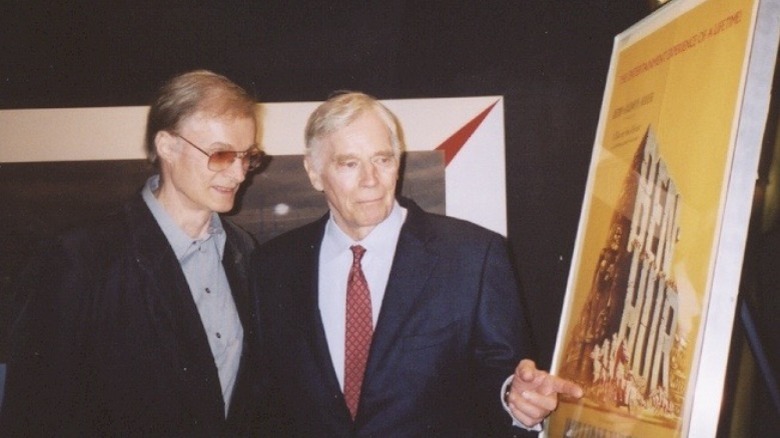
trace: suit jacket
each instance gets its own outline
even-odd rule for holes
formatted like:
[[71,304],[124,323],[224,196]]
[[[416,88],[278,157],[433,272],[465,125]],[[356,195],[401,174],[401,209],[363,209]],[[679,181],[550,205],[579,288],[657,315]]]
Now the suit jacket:
[[246,423],[246,400],[251,385],[247,383],[247,369],[254,330],[247,278],[249,256],[254,246],[248,234],[223,219],[226,241],[223,263],[244,330],[244,348],[227,421],[217,370],[200,317],[178,260],[140,194],[118,212],[99,225],[83,228],[58,239],[29,270],[16,290],[21,294],[22,309],[13,326],[5,397],[0,418],[0,436],[136,436],[219,436],[236,434]]
[[500,391],[503,381],[512,374],[519,360],[528,355],[529,343],[517,285],[506,250],[506,242],[500,235],[466,222],[424,212],[413,203],[402,201],[409,210],[400,235],[387,287],[372,341],[357,417],[352,421],[332,364],[318,306],[318,257],[327,217],[279,237],[261,246],[254,257],[252,278],[259,303],[259,322],[263,354],[266,398],[265,417],[271,436],[365,437],[500,436],[513,434],[510,417],[501,406]]

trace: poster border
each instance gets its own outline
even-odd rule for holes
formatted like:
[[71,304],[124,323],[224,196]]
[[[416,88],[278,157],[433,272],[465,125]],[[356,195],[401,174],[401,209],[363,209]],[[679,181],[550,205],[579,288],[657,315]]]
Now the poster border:
[[755,186],[768,113],[780,34],[780,0],[758,0],[748,62],[739,114],[736,118],[737,129],[723,210],[709,299],[706,308],[698,363],[708,365],[700,368],[693,378],[693,393],[689,421],[684,431],[691,436],[716,436],[723,398],[723,392],[736,308]]

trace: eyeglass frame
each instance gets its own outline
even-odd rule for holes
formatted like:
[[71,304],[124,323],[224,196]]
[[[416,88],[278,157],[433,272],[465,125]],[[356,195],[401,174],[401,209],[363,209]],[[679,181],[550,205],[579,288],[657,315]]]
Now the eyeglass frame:
[[[210,153],[205,150],[180,134],[176,132],[171,132],[172,134],[181,139],[208,157],[207,166],[209,170],[216,172],[222,171],[230,167],[235,160],[238,159],[242,160],[242,168],[244,164],[244,157],[248,157],[245,171],[249,172],[255,170],[261,166],[266,155],[264,151],[256,144],[251,145],[247,150],[243,151],[222,150],[214,151]],[[228,153],[233,154],[233,158],[228,165],[220,169],[212,169],[212,156],[218,153]],[[257,152],[257,159],[255,160],[253,166],[252,153]]]

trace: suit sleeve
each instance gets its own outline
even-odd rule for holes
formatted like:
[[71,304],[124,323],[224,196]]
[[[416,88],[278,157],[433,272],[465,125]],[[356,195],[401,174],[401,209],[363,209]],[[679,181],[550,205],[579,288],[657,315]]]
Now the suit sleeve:
[[476,341],[474,355],[477,372],[477,392],[483,411],[480,416],[485,419],[485,436],[512,436],[521,435],[528,432],[512,427],[512,418],[504,409],[500,395],[501,389],[508,376],[511,376],[520,360],[531,355],[530,333],[521,299],[520,289],[509,259],[506,240],[495,234],[491,239],[484,254],[479,304],[477,315]]

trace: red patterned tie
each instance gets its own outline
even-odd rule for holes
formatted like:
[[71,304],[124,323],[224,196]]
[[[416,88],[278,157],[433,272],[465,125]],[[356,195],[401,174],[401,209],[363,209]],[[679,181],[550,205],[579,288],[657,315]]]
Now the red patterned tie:
[[356,415],[373,330],[371,300],[368,285],[361,267],[361,259],[366,250],[362,246],[356,245],[351,247],[353,254],[353,262],[348,279],[346,305],[345,361],[344,390],[345,399],[353,419]]

